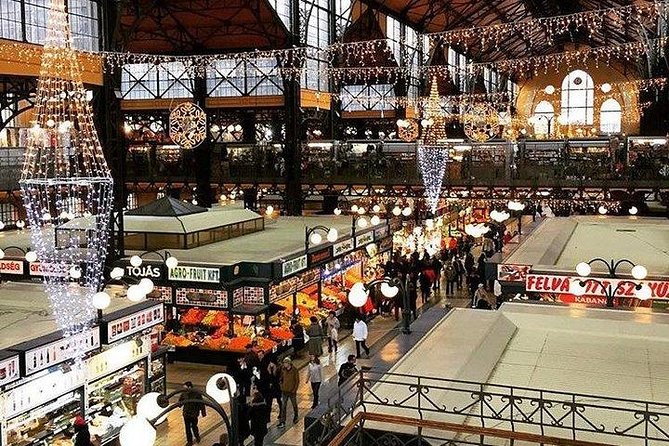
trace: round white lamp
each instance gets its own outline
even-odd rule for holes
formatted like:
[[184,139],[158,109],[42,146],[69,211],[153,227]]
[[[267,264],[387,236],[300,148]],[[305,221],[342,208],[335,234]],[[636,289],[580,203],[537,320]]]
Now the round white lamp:
[[327,236],[327,240],[332,243],[336,241],[338,238],[338,232],[336,228],[332,228],[328,231]]
[[590,265],[586,262],[580,262],[576,267],[576,271],[578,275],[582,277],[586,277],[590,275],[592,270]]
[[359,228],[363,229],[367,227],[368,226],[368,222],[366,218],[362,217],[357,220],[357,224]]
[[102,291],[93,295],[92,300],[92,305],[98,310],[104,310],[110,306],[111,298],[108,293]]
[[322,237],[319,233],[314,231],[315,232],[312,232],[309,238],[310,243],[313,245],[319,245],[322,241]]
[[580,281],[576,280],[570,283],[569,292],[574,295],[577,296],[582,296],[584,295],[586,290],[585,287],[581,286]]
[[641,288],[640,289],[635,291],[636,297],[640,299],[641,300],[647,300],[651,298],[652,296],[652,291],[650,287],[646,284],[642,284]]
[[632,276],[637,280],[642,280],[646,278],[648,273],[647,268],[642,265],[636,265],[632,268],[631,272]]
[[36,262],[38,257],[36,252],[31,250],[32,251],[28,251],[25,255],[25,260],[29,262],[30,263]]
[[143,261],[141,257],[137,255],[133,255],[130,259],[130,263],[133,267],[137,267],[141,266]]
[[365,305],[367,301],[368,297],[368,292],[362,282],[356,282],[351,288],[349,292],[348,299],[350,304],[354,307],[359,308]]
[[608,211],[606,207],[602,206],[601,205],[598,209],[599,214],[603,215],[607,214]]
[[3,259],[5,255],[5,254],[4,250],[0,249],[0,259]]
[[148,278],[142,278],[138,284],[144,294],[146,295],[150,293],[154,290],[154,284],[152,280]]
[[379,213],[381,209],[381,207],[377,204],[375,204],[372,209],[374,213]]
[[352,205],[350,209],[352,213],[357,213],[359,208],[358,207],[355,203],[354,205]]
[[377,215],[375,215],[371,217],[371,224],[375,226],[380,224],[380,217]]
[[127,298],[132,302],[138,302],[144,299],[145,298],[145,294],[142,289],[139,285],[132,285],[128,288],[127,293]]
[[406,217],[410,216],[412,211],[410,207],[406,206],[402,211],[402,215]]
[[178,265],[178,260],[176,257],[170,256],[165,261],[166,266],[171,269],[176,268]]
[[391,298],[395,297],[398,293],[399,292],[399,288],[395,286],[391,286],[389,283],[383,282],[382,282],[380,286],[381,293],[386,297]]
[[162,413],[164,409],[158,404],[158,398],[162,395],[157,392],[149,392],[140,398],[137,404],[136,409],[137,416],[143,418],[147,420],[152,420],[158,417]]
[[82,275],[82,272],[80,267],[76,265],[74,266],[72,266],[69,270],[69,276],[73,279],[80,279]]
[[123,268],[119,267],[115,267],[111,270],[110,274],[110,278],[116,280],[123,278],[124,272]]
[[395,206],[392,210],[393,215],[396,216],[396,217],[401,215],[402,211],[402,210],[399,206]]
[[637,215],[638,211],[638,208],[636,206],[632,206],[629,210],[629,214],[632,215]]
[[274,211],[274,207],[270,205],[266,208],[265,212],[267,216],[271,216],[272,215]]
[[334,214],[334,215],[338,216],[341,215],[342,212],[341,209],[337,208],[335,208],[333,212]]
[[156,439],[156,429],[144,418],[136,416],[127,421],[120,431],[119,440],[121,446],[152,446]]
[[235,396],[237,389],[237,384],[231,375],[224,373],[219,373],[212,376],[207,382],[205,390],[208,395],[221,405],[230,402],[230,395]]

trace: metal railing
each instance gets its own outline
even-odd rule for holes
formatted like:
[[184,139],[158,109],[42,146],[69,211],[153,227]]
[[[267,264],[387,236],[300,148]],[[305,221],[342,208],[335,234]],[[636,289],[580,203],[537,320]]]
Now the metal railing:
[[[371,371],[361,371],[355,380],[342,387],[328,402],[328,409],[319,421],[307,427],[304,433],[304,444],[311,446],[326,444],[335,437],[345,423],[361,411],[388,417],[401,416],[428,422],[436,421],[479,428],[491,428],[504,431],[559,438],[572,441],[633,445],[669,444],[669,403],[653,402],[484,383]],[[365,422],[365,430],[374,426]],[[386,430],[397,431],[386,426]]]

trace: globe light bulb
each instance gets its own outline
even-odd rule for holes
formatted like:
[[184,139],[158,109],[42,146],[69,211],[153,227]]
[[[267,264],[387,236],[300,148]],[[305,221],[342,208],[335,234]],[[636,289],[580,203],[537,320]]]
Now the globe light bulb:
[[0,249],[0,259],[3,259],[5,255],[5,254],[4,250]]
[[399,206],[395,206],[392,211],[393,215],[396,216],[396,217],[401,215],[402,211],[402,210]]
[[143,261],[141,257],[137,255],[133,255],[130,259],[130,263],[133,267],[137,267],[141,266]]
[[16,227],[20,229],[23,229],[25,226],[25,222],[22,220],[18,220],[16,223]]
[[322,239],[321,235],[317,232],[312,232],[309,239],[311,244],[314,245],[318,245],[321,243]]
[[638,211],[638,208],[636,206],[632,206],[629,210],[629,214],[632,215],[637,215]]
[[574,295],[577,296],[583,296],[585,293],[586,289],[585,287],[581,285],[580,281],[576,280],[570,283],[569,292]]
[[375,204],[372,209],[374,213],[379,213],[381,211],[381,207],[377,204]]
[[36,252],[31,250],[26,253],[25,256],[26,261],[30,263],[36,262],[38,257]]
[[119,442],[121,446],[151,446],[155,443],[156,437],[156,429],[143,417],[136,416],[129,419],[122,427],[119,434]]
[[124,276],[124,272],[123,268],[118,267],[114,267],[111,271],[110,274],[110,278],[116,280],[120,279]]
[[96,309],[101,310],[108,308],[111,302],[111,298],[109,294],[103,291],[93,294],[92,300],[92,304]]
[[328,231],[327,236],[327,240],[332,243],[334,243],[338,238],[338,232],[336,228],[332,228]]
[[599,214],[603,215],[607,214],[608,211],[606,207],[602,206],[601,205],[598,209]]
[[1,221],[0,222],[0,230],[3,230],[5,227],[5,223]]
[[374,227],[375,226],[380,224],[380,217],[377,215],[375,215],[371,217],[371,223]]
[[333,212],[334,214],[334,215],[338,216],[341,215],[342,212],[341,209],[337,208],[335,208]]
[[161,394],[157,392],[149,392],[142,396],[137,403],[136,410],[137,416],[143,418],[147,420],[153,420],[159,416],[163,412],[164,408],[160,406],[159,401]]
[[380,286],[381,293],[386,297],[391,298],[395,297],[398,293],[399,291],[399,287],[393,286],[392,287],[389,283],[383,282],[382,282]]
[[591,273],[591,266],[586,262],[580,262],[576,267],[576,271],[578,275],[582,277],[586,277],[590,275]]
[[132,285],[128,288],[127,293],[127,298],[132,302],[138,302],[144,299],[145,298],[145,294],[142,289],[139,285]]
[[360,215],[364,215],[366,213],[366,209],[363,207],[359,207],[357,211],[358,214]]
[[147,295],[151,293],[154,289],[154,284],[152,280],[148,278],[142,278],[138,284],[138,285],[141,289],[145,295]]
[[636,265],[632,268],[631,272],[632,276],[637,280],[644,280],[647,276],[648,272],[646,268],[642,265]]
[[354,205],[352,205],[350,209],[352,211],[350,212],[357,213],[358,211],[358,207],[355,203]]
[[601,91],[606,94],[607,93],[609,93],[612,89],[612,87],[610,83],[605,83],[601,85]]
[[411,208],[407,206],[402,211],[402,215],[406,217],[410,216],[412,212]]
[[237,391],[237,383],[231,375],[224,373],[217,373],[210,378],[207,383],[205,389],[206,393],[217,402],[220,404],[226,404],[230,401],[230,397],[235,395]]
[[368,222],[366,218],[362,217],[357,220],[357,224],[359,228],[363,229],[367,227],[368,226]]
[[544,92],[548,95],[552,95],[554,92],[555,94],[555,88],[553,85],[549,85],[545,87]]
[[82,275],[82,272],[80,267],[76,265],[74,266],[72,266],[69,270],[69,276],[73,279],[80,279]]
[[266,207],[265,213],[267,216],[271,216],[272,215],[274,211],[274,207],[270,205]]
[[172,256],[169,256],[165,261],[166,266],[171,269],[176,268],[178,265],[178,260],[176,257]]
[[649,285],[645,284],[642,284],[640,288],[640,289],[635,290],[635,296],[641,300],[647,300],[652,298],[652,290]]
[[348,295],[348,299],[350,304],[355,308],[359,308],[365,305],[367,301],[368,297],[368,292],[362,282],[356,282],[351,288]]

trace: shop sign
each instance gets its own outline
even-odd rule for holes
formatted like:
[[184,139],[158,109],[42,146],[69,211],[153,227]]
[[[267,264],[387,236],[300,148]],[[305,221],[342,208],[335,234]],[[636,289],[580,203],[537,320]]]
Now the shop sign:
[[307,254],[299,257],[286,261],[282,263],[282,278],[292,274],[303,270],[307,268]]
[[388,236],[389,232],[389,228],[388,226],[384,226],[380,228],[379,228],[374,231],[374,238],[375,240],[379,240],[383,238]]
[[27,376],[33,374],[64,362],[74,357],[79,354],[83,354],[100,348],[100,336],[99,327],[95,326],[75,335],[60,339],[54,342],[25,351],[25,355],[24,374]]
[[105,341],[106,344],[110,344],[133,334],[147,329],[164,321],[164,307],[162,303],[142,310],[133,314],[111,321],[107,322],[107,335]]
[[359,248],[370,243],[374,241],[374,232],[370,232],[366,233],[356,237],[355,245],[357,249],[358,248]]
[[392,237],[385,237],[387,238],[383,239],[378,243],[379,247],[378,252],[383,252],[387,251],[392,250],[393,246],[393,241]]
[[216,268],[193,267],[189,266],[177,266],[177,267],[169,269],[169,274],[168,276],[170,280],[179,281],[195,282],[214,283],[220,283],[220,269]]
[[24,262],[17,260],[0,260],[0,274],[23,275],[24,273]]
[[137,278],[147,278],[159,280],[162,278],[162,273],[161,266],[156,264],[147,264],[149,263],[136,267],[129,265],[125,265],[125,275],[130,277]]
[[[614,297],[624,297],[633,298],[637,295],[634,283],[641,283],[649,286],[651,290],[651,299],[669,299],[669,281],[664,281],[650,280],[636,281],[628,279],[595,278],[600,282],[608,289],[609,286],[613,290],[617,289],[616,293]],[[570,289],[571,283],[584,279],[579,277],[538,274],[528,274],[525,283],[526,291],[530,292],[562,294],[571,294]],[[593,296],[606,297],[605,290],[599,284],[592,281],[587,281],[585,285],[585,291],[584,296]]]
[[3,386],[20,378],[20,371],[19,358],[18,354],[5,359],[0,360],[0,387]]
[[86,361],[87,371],[87,380],[90,382],[120,370],[148,356],[151,349],[151,342],[149,336],[143,336],[140,343],[136,342],[134,339],[123,343],[90,358]]
[[38,378],[7,391],[3,394],[4,408],[3,415],[5,419],[10,419],[33,408],[41,406],[83,386],[86,372],[84,367],[73,367],[68,372],[58,369]]
[[331,247],[326,248],[309,254],[309,262],[308,260],[309,265],[313,265],[327,261],[331,258]]
[[29,276],[55,277],[68,277],[71,265],[58,263],[52,263],[34,262],[29,264]]
[[497,278],[499,281],[510,282],[517,282],[524,283],[526,279],[527,275],[530,271],[532,265],[516,264],[497,264]]
[[353,250],[354,248],[354,242],[353,237],[349,239],[333,245],[333,257],[338,257]]

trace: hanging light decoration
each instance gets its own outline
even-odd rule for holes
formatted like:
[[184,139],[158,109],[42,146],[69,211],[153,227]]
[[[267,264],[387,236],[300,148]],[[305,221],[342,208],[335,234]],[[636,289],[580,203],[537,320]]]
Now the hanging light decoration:
[[417,150],[419,168],[425,189],[426,200],[432,213],[435,214],[438,206],[445,171],[449,156],[446,146],[419,146]]
[[[72,43],[64,0],[51,0],[48,18],[47,31],[35,101],[35,124],[29,135],[20,184],[31,233],[33,247],[40,262],[56,265],[81,277],[79,284],[71,282],[68,277],[44,277],[45,286],[56,320],[66,336],[74,334],[85,328],[96,317],[92,297],[98,292],[107,251],[108,232],[112,201],[112,178],[104,156],[94,124],[92,111],[82,82],[81,71]],[[55,228],[59,229],[57,246],[55,235]],[[68,218],[57,221],[62,214]]]

